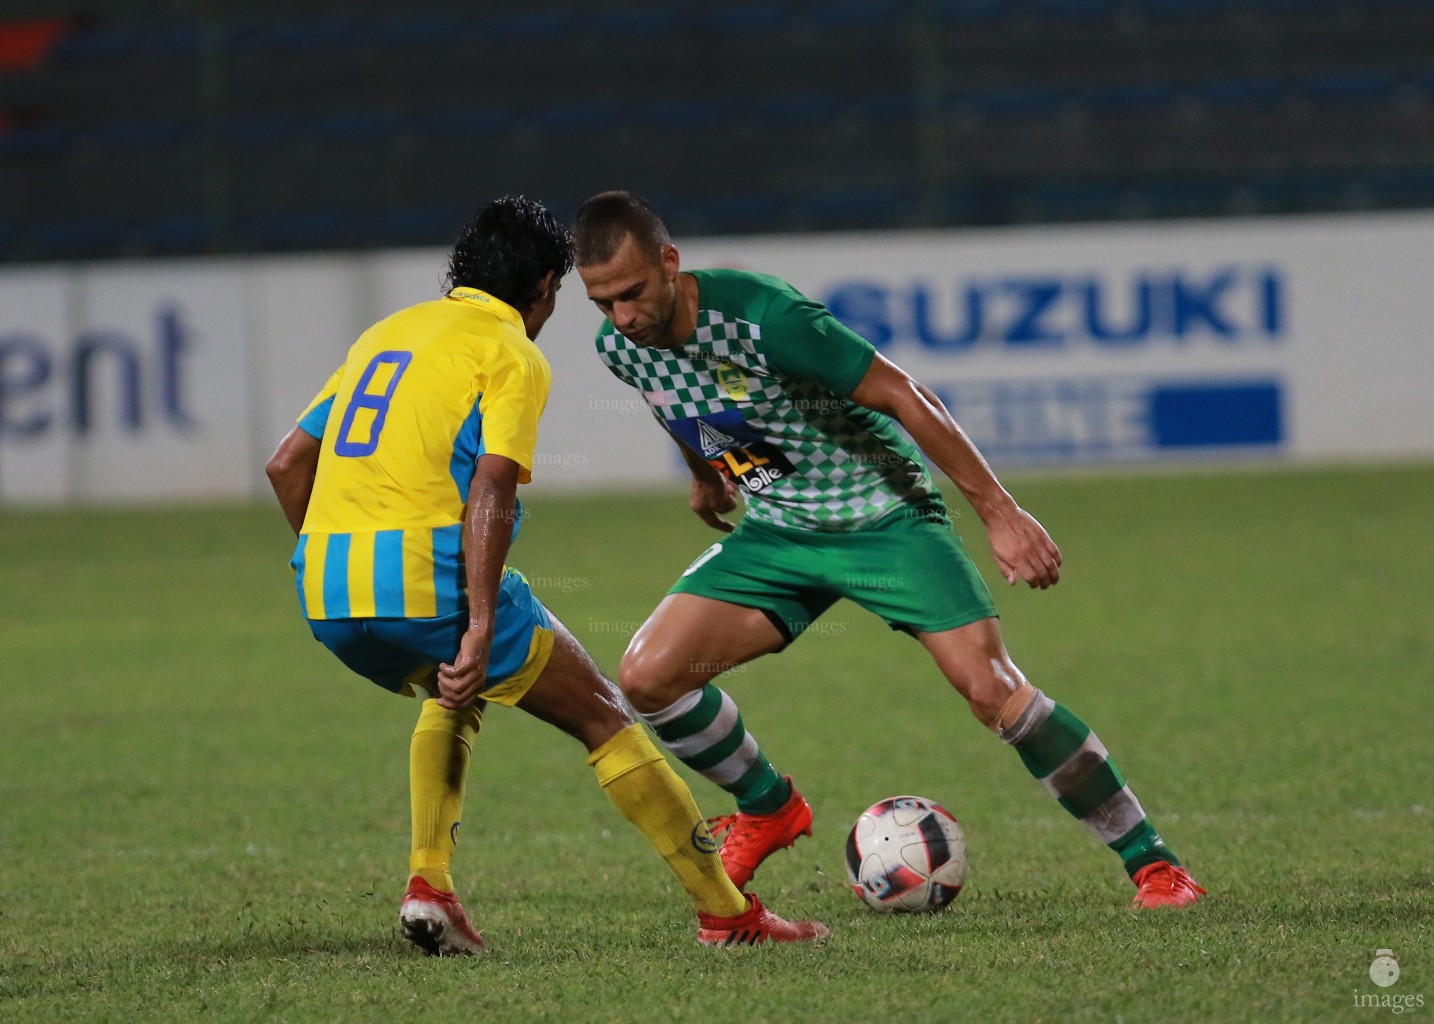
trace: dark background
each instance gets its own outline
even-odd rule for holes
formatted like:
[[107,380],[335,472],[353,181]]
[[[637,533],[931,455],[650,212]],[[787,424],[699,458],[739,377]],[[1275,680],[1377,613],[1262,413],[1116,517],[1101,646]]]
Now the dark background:
[[1434,206],[1434,0],[1035,0],[847,0],[843,2],[424,4],[250,2],[7,4],[0,13],[0,262],[449,243],[469,208],[499,193],[534,194],[566,216],[591,192],[625,186],[649,196],[679,235],[1263,215]]

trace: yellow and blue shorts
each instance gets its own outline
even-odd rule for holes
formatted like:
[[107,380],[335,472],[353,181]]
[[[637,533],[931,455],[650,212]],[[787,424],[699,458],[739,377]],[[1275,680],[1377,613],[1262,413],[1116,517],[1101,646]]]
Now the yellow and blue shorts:
[[[353,671],[392,692],[414,697],[416,688],[428,689],[439,664],[451,664],[458,654],[469,619],[467,606],[458,611],[430,618],[352,618],[308,620],[312,634]],[[545,668],[553,647],[553,634],[550,616],[521,573],[506,567],[499,588],[494,637],[482,699],[511,706],[520,700]]]

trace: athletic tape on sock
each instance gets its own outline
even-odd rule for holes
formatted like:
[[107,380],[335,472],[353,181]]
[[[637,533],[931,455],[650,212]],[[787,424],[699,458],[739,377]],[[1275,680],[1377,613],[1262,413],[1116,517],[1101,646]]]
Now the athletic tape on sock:
[[1040,690],[1033,687],[1034,693],[1022,712],[1011,726],[998,728],[998,734],[1001,739],[1011,745],[1018,745],[1045,722],[1055,708],[1055,702]]

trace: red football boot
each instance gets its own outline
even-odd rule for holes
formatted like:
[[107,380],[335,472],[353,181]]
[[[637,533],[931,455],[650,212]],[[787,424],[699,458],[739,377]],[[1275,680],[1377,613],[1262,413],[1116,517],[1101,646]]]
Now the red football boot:
[[404,936],[413,944],[430,956],[473,955],[486,952],[486,946],[480,933],[473,927],[461,905],[453,894],[439,891],[415,874],[411,879],[401,905],[400,923]]
[[698,942],[705,945],[754,945],[771,942],[821,941],[830,934],[826,924],[816,921],[788,921],[766,909],[754,894],[745,894],[749,901],[748,911],[733,917],[716,917],[699,911]]
[[1194,905],[1207,891],[1196,883],[1185,868],[1173,865],[1166,861],[1159,861],[1138,870],[1132,878],[1139,891],[1131,902],[1133,906],[1140,908],[1171,907],[1184,907]]
[[[745,887],[760,864],[772,853],[793,845],[798,837],[811,835],[812,809],[793,785],[790,797],[784,806],[775,813],[763,815],[741,812],[707,820],[714,838],[725,835],[720,852],[722,863],[733,884],[740,889]],[[784,777],[790,785],[792,779]]]

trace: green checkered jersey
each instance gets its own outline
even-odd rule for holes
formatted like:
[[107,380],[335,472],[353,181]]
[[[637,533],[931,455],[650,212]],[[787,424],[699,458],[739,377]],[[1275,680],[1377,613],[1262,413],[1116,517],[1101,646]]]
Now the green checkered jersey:
[[735,269],[693,271],[699,290],[696,331],[676,349],[645,348],[632,343],[605,320],[595,341],[600,357],[617,377],[640,391],[654,416],[672,436],[742,487],[747,500],[747,516],[772,525],[824,531],[855,531],[904,505],[941,501],[918,450],[888,417],[854,404],[849,397],[876,355],[872,345],[839,323],[828,310],[775,277]]

